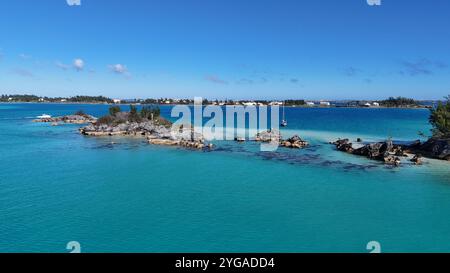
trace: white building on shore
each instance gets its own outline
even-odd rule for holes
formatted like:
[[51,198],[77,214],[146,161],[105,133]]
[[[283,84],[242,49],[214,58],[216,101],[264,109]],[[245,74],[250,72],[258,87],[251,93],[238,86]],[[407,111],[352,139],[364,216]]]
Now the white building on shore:
[[271,101],[269,105],[272,106],[279,106],[283,105],[283,102],[273,101],[272,103]]

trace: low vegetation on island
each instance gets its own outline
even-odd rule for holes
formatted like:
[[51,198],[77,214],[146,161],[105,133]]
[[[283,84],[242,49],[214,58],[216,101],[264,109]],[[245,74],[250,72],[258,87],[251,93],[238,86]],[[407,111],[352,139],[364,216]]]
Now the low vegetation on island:
[[415,107],[419,107],[420,105],[416,100],[409,98],[402,97],[398,97],[394,98],[395,97],[391,97],[385,100],[379,101],[380,106],[385,107],[394,107],[398,108]]
[[206,143],[202,135],[196,134],[191,128],[187,133],[175,132],[180,134],[175,134],[171,130],[172,123],[161,116],[160,108],[157,106],[143,106],[139,111],[135,105],[130,105],[130,109],[126,112],[121,110],[120,106],[113,106],[109,108],[109,114],[100,118],[95,122],[79,129],[80,133],[87,136],[134,136],[145,137],[150,144],[159,145],[186,147],[196,149],[212,149],[212,144]]
[[120,106],[111,106],[109,109],[109,114],[102,117],[97,120],[96,124],[101,125],[117,125],[127,123],[140,123],[150,121],[154,123],[160,125],[169,126],[172,124],[165,119],[161,117],[161,112],[159,106],[143,106],[139,112],[135,105],[130,105],[130,109],[127,113],[121,110]]
[[435,137],[439,137],[450,138],[450,96],[449,94],[446,98],[446,102],[439,102],[436,108],[431,109],[431,114],[429,120],[433,127],[433,136]]
[[435,108],[431,109],[431,112],[429,120],[433,128],[432,130],[433,136],[424,143],[411,147],[411,150],[422,153],[426,156],[435,158],[439,159],[450,160],[450,95],[446,97],[446,102],[440,102]]

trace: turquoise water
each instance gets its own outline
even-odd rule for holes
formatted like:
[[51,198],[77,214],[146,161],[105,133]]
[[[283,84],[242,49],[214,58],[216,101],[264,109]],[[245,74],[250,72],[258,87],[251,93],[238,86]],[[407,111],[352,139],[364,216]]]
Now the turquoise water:
[[[383,252],[450,252],[450,163],[430,160],[423,166],[404,165],[400,168],[388,168],[376,162],[337,152],[327,142],[338,137],[361,137],[365,140],[381,140],[391,136],[398,141],[419,139],[418,131],[429,133],[428,110],[376,109],[318,109],[288,108],[289,129],[282,132],[287,136],[297,133],[312,143],[311,147],[304,150],[279,150],[275,153],[262,153],[256,144],[219,143],[216,152],[189,151],[177,148],[151,146],[137,138],[114,138],[116,145],[111,145],[111,138],[88,138],[77,134],[77,125],[57,126],[32,123],[31,118],[44,113],[54,115],[70,114],[80,109],[97,116],[106,113],[108,105],[0,104],[0,252],[64,252],[68,241],[79,241],[83,252],[365,252],[368,241],[380,241]],[[171,107],[164,107],[163,114],[168,115]]]

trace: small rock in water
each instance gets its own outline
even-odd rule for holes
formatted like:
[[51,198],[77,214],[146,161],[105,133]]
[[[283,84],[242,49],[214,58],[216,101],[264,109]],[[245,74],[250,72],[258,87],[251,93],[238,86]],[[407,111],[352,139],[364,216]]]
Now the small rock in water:
[[281,146],[288,148],[293,148],[300,149],[305,147],[309,145],[309,143],[301,139],[298,135],[294,135],[294,136],[284,141],[282,141]]
[[48,118],[48,117],[33,120],[33,122],[44,123],[52,123],[53,127],[59,125],[59,122],[71,124],[82,124],[95,123],[98,119],[90,115],[84,114],[86,115],[80,115],[74,114],[76,115],[70,115],[59,117],[52,117]]
[[419,154],[418,154],[414,156],[410,161],[414,163],[416,165],[421,165],[422,163],[422,156]]
[[393,155],[388,155],[384,157],[384,161],[386,164],[398,166],[400,165],[401,161],[399,158]]
[[271,142],[275,141],[276,142],[280,142],[281,140],[281,135],[279,131],[275,130],[266,130],[268,131],[261,132],[256,135],[255,140],[255,141],[260,142]]

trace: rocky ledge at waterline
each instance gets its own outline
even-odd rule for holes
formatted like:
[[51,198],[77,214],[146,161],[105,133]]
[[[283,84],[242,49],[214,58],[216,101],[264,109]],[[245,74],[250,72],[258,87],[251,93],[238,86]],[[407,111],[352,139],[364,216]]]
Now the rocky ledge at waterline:
[[413,155],[412,157],[405,152],[404,146],[400,145],[396,145],[391,141],[380,142],[361,145],[360,143],[359,147],[355,146],[347,139],[340,139],[336,141],[331,143],[335,145],[338,151],[341,151],[356,155],[365,156],[370,159],[381,161],[389,165],[399,166],[401,163],[401,158],[406,158],[410,161],[417,165],[422,164],[422,160],[420,154]]
[[90,115],[84,114],[75,114],[73,115],[69,115],[65,116],[57,117],[42,118],[33,120],[33,122],[47,123],[60,124],[58,123],[78,124],[82,124],[95,123],[98,119]]
[[288,148],[293,148],[300,149],[305,147],[309,145],[308,141],[303,140],[297,135],[292,136],[292,137],[285,140],[283,140],[281,135],[279,131],[275,130],[268,130],[257,134],[255,138],[255,141],[260,142],[275,142],[280,144],[280,146]]
[[450,161],[450,137],[444,138],[433,137],[426,141],[422,143],[418,141],[410,145],[404,145],[403,148],[404,150],[412,153],[421,154],[424,156],[436,159],[445,160]]
[[348,139],[340,139],[331,143],[336,146],[337,150],[349,153],[351,154],[365,156],[371,159],[383,161],[387,164],[398,165],[402,162],[401,158],[406,158],[417,165],[422,163],[422,156],[435,159],[450,161],[450,138],[437,138],[433,137],[423,143],[418,140],[409,145],[401,144],[395,144],[391,141],[388,141],[363,145],[359,144],[359,147],[355,147]]
[[[186,136],[187,135],[173,135],[167,121],[161,122],[159,119],[154,121],[148,120],[137,122],[127,122],[116,124],[100,124],[94,123],[79,129],[80,133],[87,136],[137,136],[146,137],[149,143],[154,145],[177,146],[188,147],[186,148],[202,149],[206,148],[211,149],[214,145],[206,143],[202,135],[192,132]],[[161,125],[163,123],[166,125]]]

